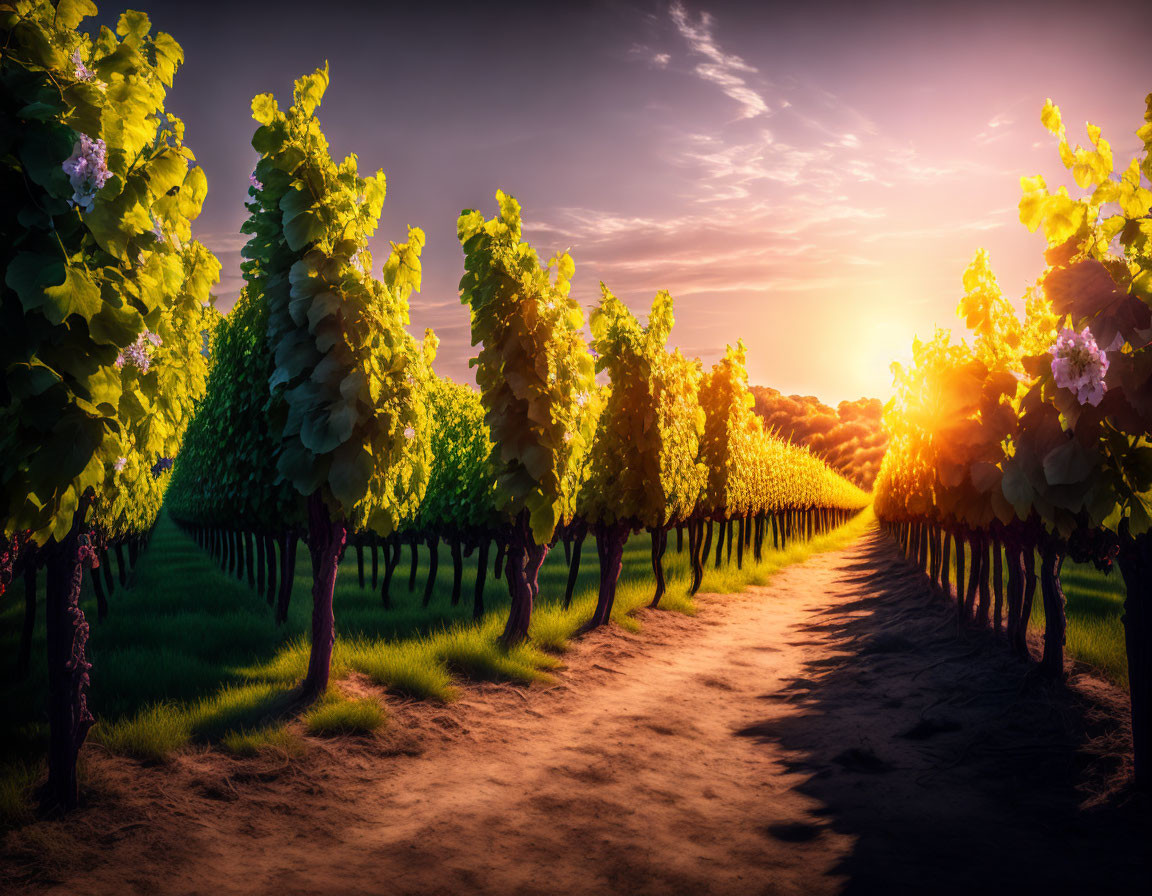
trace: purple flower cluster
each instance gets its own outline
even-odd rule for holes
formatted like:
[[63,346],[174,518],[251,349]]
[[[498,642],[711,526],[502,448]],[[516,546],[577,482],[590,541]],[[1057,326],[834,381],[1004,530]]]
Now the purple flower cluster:
[[171,470],[173,466],[173,459],[165,457],[159,459],[157,463],[153,465],[151,472],[154,478],[158,478],[165,472]]
[[74,73],[77,80],[84,81],[91,81],[95,77],[95,73],[85,65],[81,59],[79,48],[71,55],[71,60],[74,66]]
[[119,354],[114,364],[119,370],[126,364],[137,368],[142,372],[146,372],[150,369],[152,348],[162,345],[162,338],[157,334],[146,330],[137,337],[134,343]]
[[114,471],[118,473],[123,470],[127,463],[127,457],[120,457],[114,462],[113,467]]
[[250,176],[250,186],[257,191],[263,191],[263,185],[256,177],[254,171]]
[[74,193],[72,198],[75,203],[86,210],[91,210],[96,193],[103,187],[111,175],[106,165],[106,147],[103,139],[91,140],[86,134],[80,134],[80,140],[75,144],[73,155],[62,163],[63,170],[69,177]]
[[1055,345],[1049,351],[1053,356],[1051,367],[1057,386],[1074,392],[1080,404],[1099,405],[1107,389],[1105,378],[1109,365],[1106,352],[1099,348],[1089,328],[1085,328],[1078,333],[1071,329],[1062,329]]

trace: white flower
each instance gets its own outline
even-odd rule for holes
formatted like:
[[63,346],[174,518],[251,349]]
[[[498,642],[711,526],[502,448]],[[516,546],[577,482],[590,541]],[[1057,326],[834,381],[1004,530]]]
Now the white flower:
[[415,429],[411,426],[407,426],[403,434],[405,439],[409,440],[413,439],[415,435]]
[[118,473],[123,470],[127,463],[127,457],[119,457],[113,464],[114,471]]

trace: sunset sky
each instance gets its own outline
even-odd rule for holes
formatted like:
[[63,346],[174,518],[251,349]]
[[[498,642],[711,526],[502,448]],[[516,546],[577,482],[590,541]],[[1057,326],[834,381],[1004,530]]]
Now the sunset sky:
[[[675,344],[711,363],[739,336],[748,343],[751,381],[828,400],[890,395],[889,361],[907,354],[913,335],[953,326],[962,270],[978,246],[988,247],[1003,288],[1015,298],[1040,271],[1042,240],[1017,223],[1019,176],[1040,173],[1069,184],[1038,114],[1047,96],[1060,104],[1073,142],[1085,142],[1084,120],[1101,125],[1122,166],[1135,154],[1146,94],[1152,90],[1152,3],[790,3],[785,6],[708,2],[509,3],[417,4],[263,3],[136,2],[186,50],[168,106],[187,122],[187,139],[208,174],[209,196],[196,233],[224,262],[220,307],[229,308],[239,290],[245,190],[255,160],[249,104],[254,94],[271,90],[287,106],[293,78],[329,61],[332,82],[319,114],[337,156],[356,151],[363,172],[384,168],[389,192],[373,253],[382,262],[390,239],[403,239],[406,224],[425,228],[424,290],[412,300],[413,331],[432,325],[442,340],[438,370],[471,382],[468,312],[457,300],[462,258],[454,227],[461,208],[495,212],[494,192],[501,187],[523,202],[527,237],[544,257],[569,247],[576,261],[575,296],[590,305],[602,280],[640,312],[665,287],[676,299]],[[102,3],[105,22],[119,11]]]

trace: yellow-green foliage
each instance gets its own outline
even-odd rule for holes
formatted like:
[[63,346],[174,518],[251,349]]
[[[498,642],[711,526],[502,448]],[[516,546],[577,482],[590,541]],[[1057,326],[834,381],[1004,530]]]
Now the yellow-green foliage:
[[705,482],[706,468],[698,459],[700,438],[704,428],[704,414],[697,395],[699,376],[697,365],[687,362],[678,351],[670,353],[665,348],[674,322],[671,296],[663,290],[655,296],[647,327],[641,327],[632,312],[601,283],[602,299],[591,318],[594,348],[598,354],[597,371],[608,371],[610,384],[589,457],[589,478],[580,491],[579,514],[590,523],[624,523],[634,526],[660,527],[687,519],[695,507]]
[[454,532],[462,533],[490,527],[497,521],[494,510],[495,484],[491,461],[493,448],[479,395],[476,390],[445,378],[433,377],[426,392],[427,407],[431,428],[432,469],[428,487],[420,506],[415,527],[420,530],[447,534]]
[[282,113],[271,94],[256,96],[251,106],[258,125],[252,144],[261,155],[254,175],[260,184],[251,203],[249,285],[268,303],[268,338],[274,361],[269,384],[284,407],[272,415],[281,439],[277,469],[305,497],[320,489],[334,514],[386,535],[418,505],[426,486],[431,459],[426,410],[422,397],[435,344],[432,338],[422,350],[407,332],[409,294],[420,285],[423,232],[411,227],[406,243],[394,245],[379,282],[370,275],[372,258],[365,245],[377,226],[385,195],[384,172],[361,178],[354,154],[335,165],[315,114],[328,84],[328,65],[295,82],[293,107]]
[[706,414],[705,432],[700,455],[707,469],[708,483],[697,510],[705,517],[725,518],[771,513],[783,510],[815,508],[861,509],[869,504],[870,496],[804,449],[765,433],[762,418],[752,411],[754,401],[747,384],[746,352],[742,341],[727,348],[725,356],[705,374],[700,389],[700,402]]
[[[102,503],[97,513],[105,527],[118,533],[148,526],[159,503],[149,472],[158,459],[175,456],[197,400],[204,393],[207,362],[201,353],[203,331],[211,326],[210,289],[219,277],[220,263],[205,247],[191,239],[191,222],[199,215],[208,184],[184,140],[184,123],[162,107],[184,52],[167,33],[153,33],[146,14],[126,12],[113,29],[101,28],[95,38],[77,29],[83,19],[98,12],[88,0],[58,3],[24,1],[0,10],[4,101],[0,130],[10,136],[4,148],[14,180],[5,181],[1,231],[14,236],[0,253],[4,323],[0,337],[0,361],[8,396],[0,410],[0,430],[5,434],[0,459],[0,523],[7,534],[28,529],[37,543],[68,533],[82,496],[91,488]],[[77,158],[85,162],[89,174],[74,183],[65,166]],[[100,140],[108,175],[98,177]]]
[[574,264],[567,252],[554,257],[547,268],[542,266],[534,250],[521,237],[521,212],[517,200],[498,191],[499,215],[487,221],[480,212],[468,210],[460,215],[456,230],[465,253],[465,274],[460,284],[463,303],[471,305],[472,344],[483,346],[474,364],[494,448],[493,459],[497,482],[496,507],[511,520],[526,512],[536,544],[547,544],[557,525],[571,518],[578,482],[574,475],[592,438],[594,419],[589,411],[594,387],[593,366],[582,332],[584,315],[569,294]]

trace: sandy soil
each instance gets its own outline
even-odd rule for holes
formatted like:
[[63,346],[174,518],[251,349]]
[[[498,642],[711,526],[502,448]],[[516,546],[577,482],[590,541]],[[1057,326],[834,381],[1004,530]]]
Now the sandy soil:
[[703,597],[698,618],[648,611],[639,636],[614,629],[587,636],[565,657],[566,668],[551,687],[474,686],[447,708],[388,700],[393,719],[385,734],[353,743],[316,741],[303,759],[234,760],[208,750],[186,754],[160,770],[102,756],[90,763],[95,790],[89,807],[65,823],[40,823],[8,837],[1,888],[76,894],[396,894],[968,892],[1138,892],[1149,878],[1147,808],[1126,790],[1126,705],[1122,693],[1073,668],[1067,687],[1052,686],[1009,657],[990,633],[957,634],[948,604],[930,595],[883,538],[873,533],[852,547],[782,571],[769,586],[735,596]]

